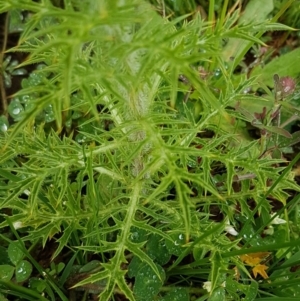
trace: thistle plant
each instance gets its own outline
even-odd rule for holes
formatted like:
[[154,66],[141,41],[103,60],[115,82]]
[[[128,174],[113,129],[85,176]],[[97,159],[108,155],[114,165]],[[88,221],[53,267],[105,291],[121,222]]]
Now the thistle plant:
[[[0,12],[28,12],[18,45],[6,52],[28,52],[28,58],[16,67],[23,68],[32,65],[37,66],[22,83],[22,88],[12,97],[4,115],[9,115],[10,127],[1,134],[0,182],[1,238],[4,247],[21,255],[16,259],[8,251],[8,263],[1,262],[11,275],[0,279],[0,292],[4,295],[12,294],[31,301],[39,295],[40,300],[69,300],[76,290],[83,300],[89,292],[102,300],[250,300],[264,295],[264,289],[270,295],[289,294],[290,287],[282,283],[295,252],[299,230],[290,231],[289,214],[296,214],[297,195],[290,197],[289,191],[300,191],[290,170],[299,157],[288,165],[283,157],[275,157],[268,153],[262,157],[262,139],[251,139],[246,127],[248,119],[243,107],[246,102],[266,103],[266,107],[275,103],[254,93],[245,93],[246,89],[258,84],[257,78],[234,74],[243,57],[239,54],[233,58],[224,56],[224,44],[237,38],[244,42],[242,52],[254,43],[263,44],[258,35],[270,30],[293,30],[287,26],[271,21],[239,23],[239,11],[228,12],[225,0],[219,19],[213,20],[214,0],[211,4],[207,21],[198,14],[171,18],[159,13],[148,2],[139,0],[98,1],[0,0]],[[44,269],[32,254],[41,246],[46,249],[50,242],[55,242],[51,255],[52,265]],[[271,226],[279,230],[273,235],[263,233],[276,217],[287,222]],[[28,276],[17,280],[20,264],[32,267]],[[273,211],[274,202],[280,203],[279,210]],[[265,280],[259,282],[253,277],[257,275]],[[260,127],[270,131],[269,124]],[[218,68],[220,76],[213,74]]]

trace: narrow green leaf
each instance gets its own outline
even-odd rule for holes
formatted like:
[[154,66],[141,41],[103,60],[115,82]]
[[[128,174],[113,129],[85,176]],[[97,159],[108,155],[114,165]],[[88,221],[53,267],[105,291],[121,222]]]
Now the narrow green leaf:
[[286,130],[285,129],[273,126],[268,126],[257,124],[259,123],[252,122],[252,125],[261,129],[265,129],[270,132],[273,133],[283,136],[290,139],[292,138],[292,135]]
[[[211,286],[211,293],[212,291],[211,297],[216,288],[220,283],[220,279],[219,279],[221,275],[222,261],[221,255],[219,251],[214,251],[210,259],[210,260],[212,264],[212,268],[210,276]],[[219,291],[216,295],[219,295],[220,293]],[[222,296],[224,294],[222,293],[221,293]],[[220,290],[220,288],[217,289]]]
[[191,211],[191,205],[190,200],[187,193],[191,193],[187,186],[178,177],[174,175],[173,178],[175,185],[177,194],[177,198],[179,202],[182,211],[184,224],[185,224],[185,229],[186,241],[189,241],[190,236],[191,222],[191,214],[190,209]]
[[0,175],[4,178],[9,180],[10,181],[14,182],[18,182],[22,179],[19,177],[14,175],[10,172],[3,169],[0,169]]
[[121,291],[122,291],[128,300],[133,301],[135,301],[135,298],[133,293],[126,282],[125,278],[122,276],[118,278],[117,277],[116,283]]
[[52,260],[53,259],[58,255],[59,255],[62,249],[66,246],[69,241],[71,235],[74,231],[75,228],[76,230],[76,224],[72,223],[70,223],[67,227],[63,229],[63,235],[56,241],[60,243],[59,244],[58,248],[57,248],[52,256]]
[[270,244],[264,246],[252,247],[248,248],[244,248],[240,250],[233,251],[224,253],[222,255],[223,258],[231,257],[233,256],[247,254],[259,252],[266,252],[270,251],[277,250],[289,247],[295,247],[300,243],[300,239],[299,239],[288,242],[284,242],[280,243]]
[[68,262],[66,266],[63,271],[62,275],[60,277],[60,281],[61,285],[65,285],[63,284],[65,283],[67,279],[70,275],[72,271],[74,262],[77,256],[79,251],[77,250],[73,255],[69,261]]
[[81,281],[75,284],[72,288],[80,287],[81,286],[92,283],[99,282],[103,283],[105,286],[106,282],[106,279],[109,278],[110,274],[111,273],[107,270],[103,270],[105,271],[98,272],[94,274],[93,274]]
[[226,166],[227,176],[226,180],[227,184],[227,191],[228,195],[230,195],[232,191],[232,186],[234,174],[234,170],[235,166],[229,161],[230,162],[226,162]]

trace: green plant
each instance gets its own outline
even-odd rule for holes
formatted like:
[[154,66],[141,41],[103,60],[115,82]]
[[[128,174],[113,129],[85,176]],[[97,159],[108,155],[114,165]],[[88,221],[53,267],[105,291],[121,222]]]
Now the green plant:
[[[272,139],[287,131],[273,124],[272,106],[279,104],[270,91],[270,98],[244,92],[248,87],[262,86],[255,77],[247,78],[245,74],[236,75],[235,71],[249,48],[260,41],[259,37],[267,30],[292,30],[287,26],[270,21],[265,14],[259,23],[239,22],[239,10],[226,15],[228,1],[224,1],[219,19],[213,24],[214,1],[211,1],[207,21],[196,15],[188,21],[185,15],[169,20],[160,16],[146,1],[86,1],[66,0],[62,1],[0,0],[0,11],[16,12],[21,9],[30,12],[18,45],[8,52],[21,51],[31,54],[19,67],[37,64],[37,68],[24,82],[7,109],[13,121],[11,127],[1,135],[0,182],[1,238],[9,244],[21,244],[22,251],[36,268],[35,273],[44,280],[34,284],[37,292],[39,287],[47,300],[55,300],[55,290],[62,300],[68,300],[68,288],[79,289],[81,298],[87,298],[87,293],[98,294],[100,300],[116,300],[121,297],[130,300],[250,300],[266,296],[286,297],[292,294],[299,297],[299,288],[293,284],[297,277],[289,274],[288,268],[297,262],[297,215],[298,194],[294,194],[291,201],[289,191],[299,192],[291,169],[299,155],[287,166],[286,161],[268,152]],[[52,238],[57,243],[51,259],[67,253],[66,265],[61,274],[40,267],[28,251],[40,242],[44,248]],[[261,130],[259,139],[253,139],[246,128],[250,124],[248,102],[253,102],[252,114],[262,114],[264,106],[271,112],[256,129]],[[236,43],[235,37],[243,40],[232,62],[227,56],[225,44]],[[259,257],[259,261],[243,261],[239,256],[257,252],[273,252],[271,258]],[[284,217],[285,224],[277,224],[275,234],[263,234],[278,215]],[[15,285],[12,276],[0,282],[0,293],[10,295],[6,289]],[[265,278],[266,260],[270,260],[268,274],[273,282],[254,280],[251,273],[256,273]],[[6,238],[9,225],[15,238]],[[16,105],[20,108],[16,117],[12,113]],[[282,280],[287,274],[290,278],[284,284]],[[279,148],[282,157],[286,149]],[[280,209],[272,211],[277,203]],[[34,298],[24,294],[22,298]]]

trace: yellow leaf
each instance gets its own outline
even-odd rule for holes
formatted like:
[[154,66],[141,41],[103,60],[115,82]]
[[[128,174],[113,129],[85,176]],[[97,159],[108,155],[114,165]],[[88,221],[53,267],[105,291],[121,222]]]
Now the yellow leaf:
[[268,277],[267,272],[266,274],[266,270],[269,268],[265,265],[263,264],[259,264],[255,266],[252,270],[254,277],[255,278],[256,278],[258,273],[260,275],[265,279],[269,278]]

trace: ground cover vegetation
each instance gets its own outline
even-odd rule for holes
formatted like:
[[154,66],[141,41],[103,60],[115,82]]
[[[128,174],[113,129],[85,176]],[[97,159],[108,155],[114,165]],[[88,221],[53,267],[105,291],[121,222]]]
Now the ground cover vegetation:
[[241,1],[221,0],[199,1],[163,0],[0,0],[1,25],[0,182],[0,300],[114,300],[149,301],[300,300],[299,275],[300,257],[299,158],[300,132],[299,127],[300,97],[298,85],[300,49],[299,45],[300,1],[258,0]]

